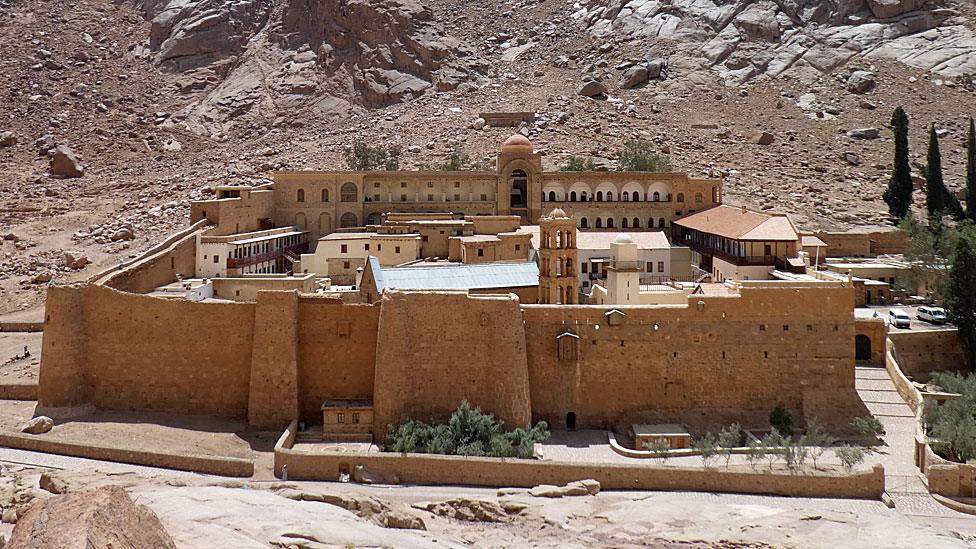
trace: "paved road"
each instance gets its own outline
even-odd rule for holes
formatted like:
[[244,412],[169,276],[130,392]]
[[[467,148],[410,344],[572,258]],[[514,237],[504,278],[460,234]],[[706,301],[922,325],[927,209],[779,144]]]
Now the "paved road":
[[[942,330],[955,329],[957,326],[948,323],[940,325],[917,319],[917,312],[918,306],[895,305],[891,306],[873,306],[855,309],[855,317],[871,317],[876,313],[878,317],[887,320],[889,311],[892,308],[900,309],[906,312],[911,319],[910,330]],[[903,331],[903,328],[890,327],[894,331]]]
[[914,413],[898,394],[886,370],[880,367],[858,366],[856,370],[856,389],[869,411],[881,421],[885,428],[884,447],[869,457],[868,462],[880,462],[885,466],[886,480],[886,490],[894,502],[897,510],[918,523],[937,527],[954,529],[971,536],[976,535],[976,517],[954,511],[942,505],[932,498],[922,481],[914,462],[914,437],[916,426]]

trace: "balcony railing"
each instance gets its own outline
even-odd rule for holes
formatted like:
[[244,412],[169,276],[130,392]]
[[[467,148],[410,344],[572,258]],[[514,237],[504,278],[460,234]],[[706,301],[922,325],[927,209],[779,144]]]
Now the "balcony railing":
[[785,268],[785,263],[779,256],[771,255],[745,256],[736,255],[720,249],[694,242],[676,235],[673,241],[677,244],[690,247],[693,250],[702,254],[719,258],[729,263],[739,266],[775,266],[779,268]]
[[284,256],[288,252],[299,255],[308,251],[309,243],[305,242],[299,244],[275,249],[269,252],[247,256],[239,258],[227,258],[226,268],[233,269],[242,268],[261,263],[275,261]]

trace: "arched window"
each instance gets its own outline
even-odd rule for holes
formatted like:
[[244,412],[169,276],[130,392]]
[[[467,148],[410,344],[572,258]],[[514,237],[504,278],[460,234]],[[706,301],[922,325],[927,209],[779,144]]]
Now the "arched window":
[[298,189],[297,194],[297,202],[302,203],[306,202],[305,201],[305,193],[304,189]]
[[596,196],[596,201],[598,202],[602,202],[603,200],[603,195],[602,191],[597,191]]
[[548,200],[551,201],[556,201],[556,195],[555,191],[550,191],[548,196]]
[[698,192],[700,193],[696,193],[695,197],[695,201],[696,203],[700,203],[703,202],[703,197],[702,193]]
[[661,201],[660,200],[660,192],[656,191],[655,191],[652,196],[652,201],[657,202]]
[[358,220],[356,215],[350,212],[346,212],[340,219],[340,227],[345,228],[352,227],[356,227],[358,224]]
[[624,192],[622,193],[621,194],[621,200],[624,201],[629,201],[630,196],[629,193]]
[[635,228],[640,228],[640,222],[639,218],[635,217],[634,219],[633,217],[633,225],[631,225]]
[[581,201],[586,202],[588,197],[587,198],[587,193],[584,191],[582,191],[581,194]]
[[574,274],[573,269],[574,268],[573,263],[571,259],[566,259],[565,264],[564,275],[567,276],[571,276]]
[[346,182],[348,183],[343,184],[340,190],[340,195],[341,202],[357,202],[358,190],[355,184],[350,182]]
[[638,191],[633,191],[632,196],[632,200],[636,202],[636,201],[640,201],[640,195]]
[[527,208],[527,201],[528,175],[522,170],[514,170],[510,176],[511,191],[510,194],[510,204],[512,208]]
[[570,194],[570,202],[576,202],[577,200],[577,193],[574,191],[573,190]]
[[659,218],[658,222],[658,226],[661,228],[665,228],[667,226],[665,218],[661,217],[663,218]]
[[614,221],[612,217],[607,219],[606,224],[607,228],[614,228]]
[[588,223],[587,218],[583,217],[580,220],[580,228],[588,228]]
[[327,189],[322,189],[321,194],[321,202],[329,202],[329,190]]
[[647,227],[649,228],[653,228],[655,227],[654,222],[654,218],[649,218],[648,221]]
[[627,229],[628,227],[628,223],[629,225],[628,218],[624,217],[623,219],[622,217],[621,228]]
[[598,217],[596,220],[595,224],[595,228],[602,228],[603,224],[602,223],[602,219]]
[[677,196],[677,202],[684,202],[684,194],[682,193],[678,193]]
[[613,201],[612,195],[612,191],[607,191],[606,196],[606,201],[609,201],[607,202]]

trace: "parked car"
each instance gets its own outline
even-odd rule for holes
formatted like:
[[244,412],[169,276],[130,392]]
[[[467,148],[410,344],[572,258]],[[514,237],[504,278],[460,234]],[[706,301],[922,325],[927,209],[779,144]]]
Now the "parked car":
[[911,321],[910,316],[903,310],[894,308],[889,310],[888,321],[890,325],[899,328],[903,328],[910,329]]
[[946,324],[946,314],[944,309],[940,307],[923,306],[918,308],[917,313],[917,319],[925,321],[935,324]]

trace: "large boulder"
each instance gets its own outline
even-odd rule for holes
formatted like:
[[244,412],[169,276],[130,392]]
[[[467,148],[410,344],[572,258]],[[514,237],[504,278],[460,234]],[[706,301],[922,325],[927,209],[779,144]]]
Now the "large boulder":
[[746,133],[745,137],[748,142],[761,145],[769,145],[773,143],[775,137],[771,133],[763,131],[752,131]]
[[16,137],[14,133],[10,131],[0,132],[0,147],[9,147],[15,145],[17,141]]
[[642,84],[648,80],[649,74],[646,66],[642,65],[634,65],[624,71],[620,84],[621,87],[626,89],[633,88]]
[[41,434],[49,432],[54,427],[54,422],[50,417],[44,416],[39,416],[34,418],[33,418],[22,427],[21,432],[31,434]]
[[84,167],[71,149],[64,145],[58,145],[53,152],[50,160],[49,171],[52,176],[66,178],[78,178],[84,176]]
[[867,0],[868,7],[875,16],[881,19],[893,18],[903,14],[920,8],[925,2],[925,0]]
[[880,135],[880,131],[878,128],[871,127],[867,128],[859,128],[853,129],[848,131],[848,136],[857,139],[877,139]]
[[595,97],[606,94],[607,90],[606,86],[603,83],[596,80],[588,80],[583,83],[578,90],[578,94],[587,97]]
[[106,486],[87,491],[71,493],[33,501],[23,514],[18,513],[17,524],[6,547],[22,549],[80,549],[97,548],[128,549],[175,549],[176,545],[156,515],[147,507],[135,504],[123,488],[116,486]]
[[860,94],[865,93],[874,89],[876,84],[874,76],[871,72],[860,70],[852,72],[847,81],[847,88],[849,92]]

